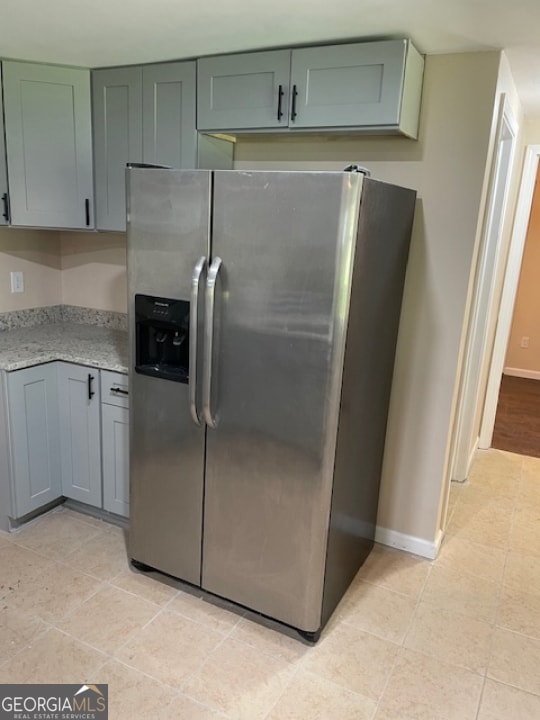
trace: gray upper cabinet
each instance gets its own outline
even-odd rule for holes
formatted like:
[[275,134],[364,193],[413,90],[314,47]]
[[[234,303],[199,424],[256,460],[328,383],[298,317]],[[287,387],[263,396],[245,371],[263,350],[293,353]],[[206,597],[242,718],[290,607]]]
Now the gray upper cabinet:
[[126,163],[143,163],[167,165],[178,168],[196,168],[197,143],[196,128],[196,62],[180,62],[134,67],[114,68],[93,71],[92,78],[97,228],[101,230],[125,231],[126,227],[125,182]]
[[93,71],[92,76],[92,87],[94,134],[94,153],[96,212],[96,225],[98,229],[115,230],[125,230],[125,167],[128,162],[142,163],[142,69],[137,66]]
[[288,127],[289,105],[290,50],[274,51],[202,58],[198,60],[197,91],[198,104],[197,111],[197,126],[199,130],[271,128]]
[[70,498],[99,508],[102,504],[100,422],[100,387],[99,370],[63,362],[58,362],[58,386],[60,425],[61,469],[63,495]]
[[145,66],[142,71],[143,85],[143,163],[167,165],[181,169],[192,169],[196,167],[197,138],[196,133],[196,62],[182,62]]
[[408,41],[397,40],[301,49],[292,51],[291,85],[292,109],[290,115],[290,125],[299,128],[316,128],[336,126],[344,127],[387,128],[391,129],[399,126],[408,46]]
[[6,61],[3,65],[4,106],[7,160],[10,195],[11,225],[26,226],[88,229],[93,226],[92,137],[91,129],[90,72],[82,69]]
[[415,138],[417,134],[423,72],[423,58],[407,39],[304,48],[271,52],[204,58],[198,61],[198,129],[217,132],[228,131],[261,131],[270,129],[306,131],[339,129],[383,133],[400,133]]
[[56,362],[7,373],[7,385],[11,470],[11,518],[18,519],[57,499],[62,496],[60,460],[59,417]]
[[4,129],[3,120],[3,107],[2,90],[1,73],[0,76],[0,199],[1,203],[0,208],[0,225],[5,225],[8,221],[8,194],[7,173],[5,161]]

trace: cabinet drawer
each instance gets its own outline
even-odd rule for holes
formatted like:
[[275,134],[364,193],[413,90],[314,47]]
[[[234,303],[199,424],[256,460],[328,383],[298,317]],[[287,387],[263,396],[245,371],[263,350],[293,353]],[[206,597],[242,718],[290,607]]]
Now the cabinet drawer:
[[102,403],[124,407],[129,407],[128,390],[128,376],[122,373],[115,372],[111,371],[101,370],[101,399]]

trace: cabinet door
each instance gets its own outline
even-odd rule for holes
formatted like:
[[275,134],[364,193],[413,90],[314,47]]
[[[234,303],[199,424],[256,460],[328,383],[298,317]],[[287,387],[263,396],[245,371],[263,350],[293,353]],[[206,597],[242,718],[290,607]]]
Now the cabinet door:
[[92,71],[92,88],[94,131],[94,149],[96,208],[96,227],[101,230],[125,231],[126,227],[125,182],[125,169],[128,162],[141,163],[143,158],[142,147],[142,72],[140,67],[128,67]]
[[292,112],[290,124],[291,128],[324,127],[373,127],[398,125],[399,121],[407,44],[406,40],[397,40],[300,49],[292,50],[291,93],[298,92],[294,100],[296,116]]
[[5,225],[8,221],[8,206],[7,208],[8,196],[7,173],[5,161],[4,129],[3,122],[3,108],[2,91],[1,74],[0,77],[0,199],[1,203],[0,208],[0,225]]
[[196,169],[196,62],[182,62],[143,66],[143,159],[145,163],[166,165],[181,169]]
[[11,223],[15,225],[45,227],[88,228],[93,226],[93,199],[90,92],[90,74],[88,70],[9,61],[3,64],[5,126],[11,212]]
[[114,405],[102,404],[102,455],[103,477],[103,506],[105,510],[127,517],[129,516],[129,409]]
[[63,494],[67,497],[98,507],[102,506],[101,475],[99,370],[92,368],[65,363],[58,363],[58,386],[60,421],[62,484]]
[[59,423],[56,362],[8,373],[8,402],[12,457],[12,510],[14,518],[20,518],[62,496],[60,457]]
[[198,107],[197,126],[199,130],[225,130],[287,127],[288,122],[289,96],[290,50],[280,50],[267,52],[203,58],[198,61],[197,95]]

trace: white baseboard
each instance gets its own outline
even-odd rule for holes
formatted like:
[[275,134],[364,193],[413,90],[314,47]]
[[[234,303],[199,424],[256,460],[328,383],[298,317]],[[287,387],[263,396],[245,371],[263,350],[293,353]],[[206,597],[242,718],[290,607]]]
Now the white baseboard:
[[377,525],[375,536],[376,542],[387,546],[406,551],[413,554],[433,560],[437,557],[443,536],[443,532],[439,530],[437,535],[433,542],[410,535],[405,534],[385,528]]
[[503,373],[506,375],[523,378],[529,379],[540,380],[540,371],[529,370],[517,368],[505,367]]

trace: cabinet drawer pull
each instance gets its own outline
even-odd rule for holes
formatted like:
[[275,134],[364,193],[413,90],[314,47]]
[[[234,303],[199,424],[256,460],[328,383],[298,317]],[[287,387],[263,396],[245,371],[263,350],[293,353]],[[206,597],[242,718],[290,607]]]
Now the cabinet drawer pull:
[[111,387],[110,390],[111,392],[116,393],[117,393],[128,396],[127,395],[130,393],[126,390],[124,390],[120,388],[115,387]]
[[95,392],[93,389],[93,384],[94,376],[90,374],[88,374],[88,399],[90,402],[95,394]]
[[282,100],[284,93],[283,86],[280,84],[278,87],[278,101],[277,116],[277,120],[280,121],[283,115],[282,106]]
[[4,209],[3,213],[2,214],[7,223],[8,221],[9,223],[9,206],[8,195],[7,193],[3,193],[2,198]]
[[87,227],[90,226],[90,202],[89,198],[85,198],[85,222]]
[[296,84],[293,85],[292,94],[291,111],[291,115],[290,117],[291,121],[294,121],[297,115],[296,108],[296,102],[298,94]]

